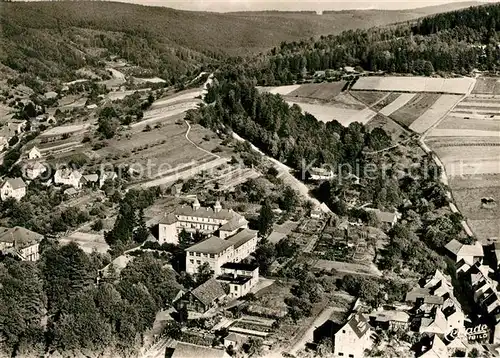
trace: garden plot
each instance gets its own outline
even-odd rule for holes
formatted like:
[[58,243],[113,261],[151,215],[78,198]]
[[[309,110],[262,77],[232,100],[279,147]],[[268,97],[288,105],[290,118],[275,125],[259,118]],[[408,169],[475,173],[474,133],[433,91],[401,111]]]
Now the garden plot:
[[482,77],[484,78],[478,78],[476,82],[476,84],[472,92],[474,94],[483,94],[500,95],[500,78],[486,78]]
[[461,98],[461,96],[455,95],[442,95],[432,106],[412,123],[409,128],[414,131],[418,133],[422,133],[426,131],[434,125],[450,111],[457,103]]
[[456,113],[451,114],[442,122],[437,126],[437,129],[448,129],[469,130],[492,131],[500,133],[500,118],[496,119],[469,117],[465,118]]
[[419,93],[411,99],[408,103],[392,113],[390,117],[400,124],[408,127],[418,118],[422,115],[438,100],[440,96],[439,94]]
[[411,93],[406,93],[402,94],[391,103],[390,103],[380,110],[380,113],[386,116],[390,115],[400,108],[408,103],[417,94]]
[[365,124],[376,115],[376,112],[367,108],[360,110],[359,109],[343,108],[336,106],[324,104],[325,105],[305,103],[287,101],[289,105],[297,104],[301,108],[304,113],[307,112],[314,116],[318,120],[324,123],[336,120],[344,126],[347,126],[354,122],[359,122]]
[[421,77],[399,77],[392,76],[388,77],[362,77],[356,82],[352,88],[354,90],[394,91],[401,92],[430,92],[439,93],[462,94],[466,94],[475,83],[475,79],[471,78],[453,78],[449,79]]
[[59,136],[70,135],[79,132],[88,130],[90,128],[90,124],[86,123],[87,124],[72,125],[64,126],[60,126],[52,128],[42,133],[40,136],[41,137]]
[[285,95],[292,97],[296,97],[316,99],[326,101],[333,100],[335,96],[341,93],[342,90],[346,83],[345,81],[341,81],[337,82],[312,84],[303,84],[297,89]]

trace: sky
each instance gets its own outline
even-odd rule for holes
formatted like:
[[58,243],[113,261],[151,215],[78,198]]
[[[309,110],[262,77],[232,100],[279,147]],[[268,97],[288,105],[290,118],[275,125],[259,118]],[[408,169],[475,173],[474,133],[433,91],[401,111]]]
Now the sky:
[[[209,11],[219,12],[238,11],[251,11],[272,10],[291,11],[308,10],[312,11],[329,10],[362,9],[406,9],[437,5],[448,3],[454,3],[462,2],[465,0],[409,0],[405,1],[399,0],[376,0],[372,1],[362,0],[352,0],[348,1],[342,0],[118,0],[118,1],[148,5],[163,6],[186,10]],[[498,0],[483,0],[482,3],[491,3],[498,2]]]

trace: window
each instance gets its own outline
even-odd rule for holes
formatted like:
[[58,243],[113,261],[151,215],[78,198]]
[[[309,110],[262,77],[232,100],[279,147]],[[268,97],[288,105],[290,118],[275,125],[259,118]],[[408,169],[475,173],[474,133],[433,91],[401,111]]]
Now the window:
[[190,261],[191,264],[194,264],[194,260],[192,258]]
[[[196,254],[197,257],[200,257],[201,255],[198,251]],[[345,334],[345,331],[344,332]]]
[[349,354],[349,358],[354,358],[354,355],[353,354]]
[[342,330],[342,333],[346,333],[346,331],[344,330]]
[[196,261],[199,266],[201,263],[201,262],[202,261],[198,260]]
[[216,256],[214,254],[210,254],[210,258],[214,258]]
[[340,352],[339,353],[338,355],[340,356],[344,356],[344,353]]
[[238,287],[236,286],[234,286],[234,291],[237,291],[238,289]]

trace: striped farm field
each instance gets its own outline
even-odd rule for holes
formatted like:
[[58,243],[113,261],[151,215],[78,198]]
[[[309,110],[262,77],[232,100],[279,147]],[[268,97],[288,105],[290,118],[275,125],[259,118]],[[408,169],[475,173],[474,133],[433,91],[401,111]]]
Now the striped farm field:
[[389,95],[387,92],[373,91],[351,91],[350,93],[356,98],[360,101],[368,106],[371,106],[378,102],[382,100]]
[[379,111],[385,107],[389,105],[400,97],[401,94],[399,93],[391,93],[389,92],[385,97],[373,105],[372,107],[375,111]]
[[284,95],[292,97],[298,97],[305,98],[316,99],[324,101],[329,101],[334,99],[341,92],[344,87],[346,83],[345,81],[341,81],[337,82],[333,82],[304,84],[299,87],[291,92],[284,94]]
[[493,131],[500,132],[500,119],[493,120],[491,119],[484,119],[468,117],[467,119],[463,117],[457,116],[456,114],[452,114],[437,126],[437,129],[447,129],[470,130]]
[[392,113],[390,117],[396,121],[400,124],[408,127],[418,118],[423,114],[438,100],[441,95],[439,94],[419,93],[410,100],[407,104],[400,108],[396,111]]
[[461,78],[453,78],[447,79],[443,78],[439,78],[394,76],[389,76],[385,77],[362,77],[352,87],[353,90],[369,90],[380,91],[403,92],[427,92],[438,93],[461,94],[466,94],[475,84],[476,79],[467,77]]
[[303,112],[307,112],[314,116],[318,120],[324,122],[328,122],[336,120],[344,126],[348,126],[351,123],[355,122],[366,123],[377,114],[369,108],[362,109],[344,108],[338,106],[326,104],[316,104],[288,101],[289,105],[297,104],[301,108]]
[[384,115],[389,116],[397,110],[408,103],[417,94],[413,93],[403,93],[391,103],[390,103],[386,106],[380,110],[380,113]]
[[268,87],[258,87],[259,91],[274,94],[287,95],[292,92],[298,89],[302,85],[286,85],[288,86]]
[[500,78],[493,78],[481,77],[476,80],[476,84],[472,92],[472,94],[483,94],[500,95]]
[[438,98],[433,105],[412,123],[409,127],[412,130],[418,133],[423,133],[433,126],[441,119],[455,106],[462,96],[456,95],[443,95]]

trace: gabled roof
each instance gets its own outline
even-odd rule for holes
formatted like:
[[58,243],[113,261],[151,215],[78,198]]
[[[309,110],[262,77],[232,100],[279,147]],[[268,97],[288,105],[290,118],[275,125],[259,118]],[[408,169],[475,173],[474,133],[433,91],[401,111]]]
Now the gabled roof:
[[84,175],[83,178],[88,182],[97,182],[99,178],[98,174],[86,174],[88,175]]
[[362,314],[358,312],[352,315],[351,316],[344,326],[342,326],[336,334],[345,326],[349,326],[356,335],[358,338],[362,338],[369,330],[370,329],[368,321]]
[[4,185],[7,183],[9,183],[11,187],[15,190],[26,187],[26,185],[22,179],[23,178],[9,178],[5,181]]
[[173,224],[177,222],[177,219],[173,213],[169,213],[171,214],[166,214],[160,219],[159,224],[169,225]]
[[431,358],[447,358],[449,357],[448,350],[446,346],[442,340],[436,335],[434,335],[431,340],[431,347],[423,354],[420,356],[427,358],[427,357]]
[[446,249],[456,256],[464,256],[483,257],[484,253],[482,245],[478,242],[472,245],[466,245],[461,243],[457,240],[453,238],[445,247]]
[[183,206],[175,210],[175,215],[189,216],[207,218],[217,219],[222,220],[226,220],[228,221],[236,217],[240,217],[242,216],[232,210],[224,209],[219,210],[221,211],[216,211],[212,208],[206,207],[199,207],[197,210],[190,206]]
[[238,229],[247,224],[248,224],[248,221],[243,217],[234,217],[229,221],[225,224],[220,227],[219,230],[224,231],[228,231],[230,232]]
[[226,238],[225,241],[226,241],[233,244],[235,249],[241,246],[247,242],[257,237],[257,231],[252,230],[248,229],[244,229],[231,236]]
[[403,322],[405,323],[409,322],[410,316],[406,312],[397,310],[387,310],[389,311],[374,312],[369,316],[374,318],[377,322]]
[[223,349],[219,349],[203,346],[193,344],[184,342],[178,342],[175,348],[167,348],[165,358],[223,358],[227,356]]
[[423,303],[436,304],[436,305],[443,304],[443,300],[444,301],[442,297],[432,295],[429,288],[423,288],[417,287],[412,290],[406,294],[406,298],[404,299],[408,302],[412,302],[415,303],[418,299],[422,299]]
[[222,286],[218,281],[212,278],[207,281],[191,291],[191,294],[204,304],[205,306],[209,306],[216,300],[226,295],[226,294]]
[[213,236],[192,246],[186,249],[185,251],[192,252],[196,252],[208,254],[218,254],[222,252],[233,245],[233,243],[214,236]]
[[33,231],[26,229],[22,227],[16,226],[17,227],[11,228],[0,227],[0,242],[15,243],[18,248],[27,247],[39,242],[43,239],[43,235],[37,233]]
[[448,325],[446,318],[443,312],[439,309],[436,309],[434,317],[425,317],[421,319],[421,324],[419,329],[420,333],[430,332],[442,334],[446,333]]

